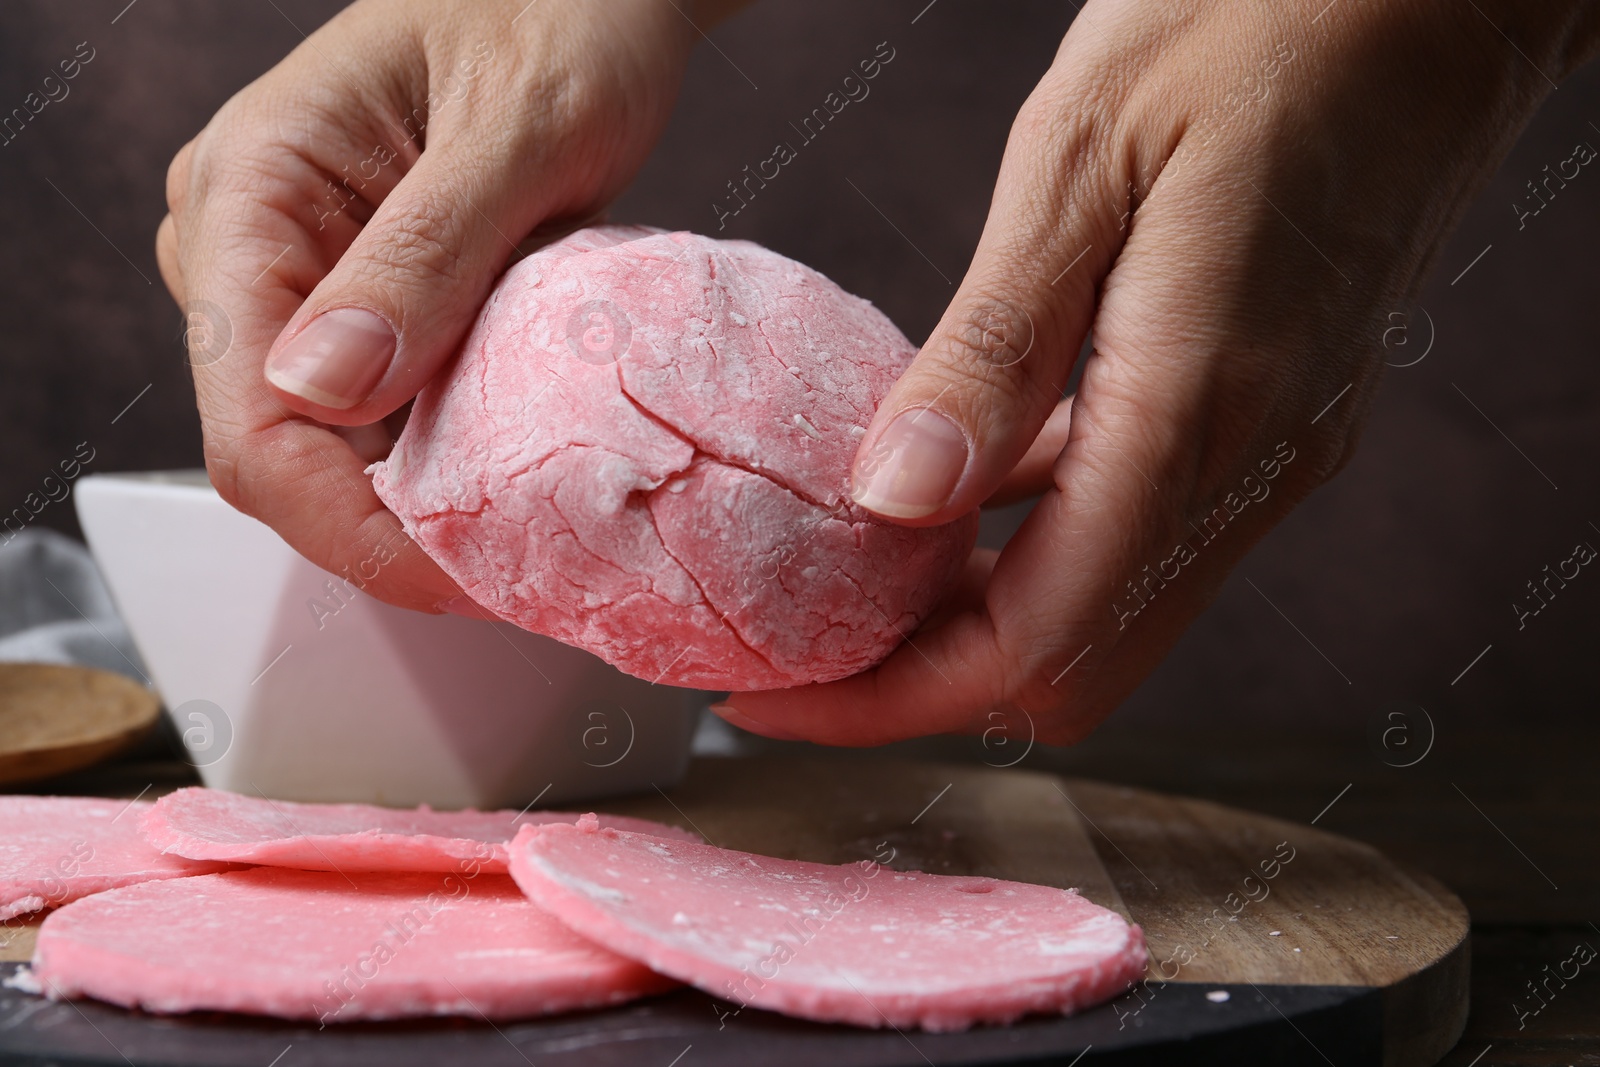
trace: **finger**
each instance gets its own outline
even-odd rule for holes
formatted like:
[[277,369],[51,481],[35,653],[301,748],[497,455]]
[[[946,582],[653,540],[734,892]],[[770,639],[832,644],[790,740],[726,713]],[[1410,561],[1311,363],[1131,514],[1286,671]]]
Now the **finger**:
[[[711,709],[735,726],[761,736],[839,746],[865,747],[934,734],[971,732],[981,720],[982,710],[1004,700],[1004,684],[988,667],[1000,654],[985,612],[961,612],[926,633],[913,634],[877,668],[842,680],[781,690],[736,693]],[[872,709],[869,715],[859,714],[862,708]]]
[[[303,300],[357,233],[357,221],[341,216],[320,229],[306,207],[324,191],[317,169],[291,155],[265,151],[252,159],[242,150],[224,153],[228,165],[206,176],[204,197],[194,197],[178,234],[179,260],[187,297],[220,321],[227,343],[190,355],[202,420],[208,474],[224,500],[271,527],[302,555],[334,574],[363,576],[363,591],[391,603],[429,612],[460,595],[459,587],[411,541],[377,498],[364,471],[369,461],[331,429],[289,410],[264,380],[261,368],[265,353]],[[245,167],[248,179],[229,173],[228,166]]]
[[1070,432],[1072,401],[1070,397],[1057,405],[1021,460],[1005,478],[997,490],[984,503],[984,507],[1000,507],[1042,494],[1051,485],[1053,469],[1066,444]]
[[915,634],[930,634],[965,613],[982,610],[986,588],[999,555],[995,550],[976,548],[965,565],[955,587],[916,630]]
[[345,427],[341,426],[331,427],[334,433],[343,440],[360,459],[369,464],[385,458],[393,448],[393,439],[385,420],[365,425]]
[[855,502],[886,518],[919,526],[945,522],[973,509],[991,496],[1020,461],[1059,401],[1093,314],[1098,282],[1121,246],[1126,162],[1102,163],[1090,146],[1097,133],[1091,108],[1069,107],[1048,77],[1024,105],[1010,136],[985,229],[971,265],[955,297],[921,351],[884,400],[864,437],[851,480]]
[[539,197],[526,197],[525,173],[477,152],[454,146],[432,146],[384,201],[336,265],[314,289],[273,346],[265,368],[266,378],[292,409],[327,423],[358,426],[376,422],[411,398],[454,355],[515,244],[509,235],[525,233],[544,212]]
[[[935,733],[971,733],[984,729],[992,712],[1026,715],[1040,741],[1059,744],[1079,740],[1113,703],[1171,643],[1157,640],[1137,645],[1142,659],[1113,659],[1129,615],[1136,617],[1144,639],[1155,624],[1178,617],[1168,610],[1197,611],[1212,586],[1188,580],[1160,593],[1160,611],[1141,612],[1127,582],[1146,578],[1140,566],[1160,563],[1178,537],[1175,503],[1186,496],[1192,421],[1184,415],[1184,391],[1191,383],[1154,372],[1106,385],[1101,374],[1087,374],[1068,446],[1056,464],[1053,481],[997,561],[979,603],[932,632],[915,634],[874,671],[825,685],[734,695],[729,702],[746,729],[837,745],[873,745]],[[1166,491],[1145,480],[1141,468],[1168,482]],[[1081,695],[1082,678],[1092,676],[1092,698]],[[1172,418],[1153,419],[1151,411],[1171,411]]]

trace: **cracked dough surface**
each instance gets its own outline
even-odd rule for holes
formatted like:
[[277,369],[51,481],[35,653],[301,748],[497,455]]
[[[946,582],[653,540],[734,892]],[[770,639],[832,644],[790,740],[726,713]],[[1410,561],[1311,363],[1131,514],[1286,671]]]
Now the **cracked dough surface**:
[[914,529],[876,521],[847,498],[850,465],[875,408],[916,350],[884,315],[811,269],[752,243],[610,225],[583,230],[529,256],[509,270],[489,299],[452,370],[423,390],[390,457],[372,467],[376,492],[428,554],[479,603],[518,625],[591,651],[631,675],[670,684],[736,692],[844,678],[878,663],[925,618],[957,578],[976,537],[976,514],[941,527]]

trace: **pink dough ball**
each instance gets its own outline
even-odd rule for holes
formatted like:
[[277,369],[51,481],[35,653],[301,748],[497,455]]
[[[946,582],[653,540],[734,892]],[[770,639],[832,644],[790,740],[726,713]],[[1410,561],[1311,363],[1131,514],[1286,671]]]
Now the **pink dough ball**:
[[801,264],[751,243],[607,225],[583,230],[538,251],[509,270],[486,303],[454,366],[423,390],[390,457],[372,468],[376,492],[420,545],[474,600],[506,620],[594,653],[630,675],[674,685],[737,691],[776,688],[847,677],[879,663],[926,618],[955,582],[976,539],[976,513],[939,527],[909,528],[880,521],[850,502],[848,487],[852,460],[876,407],[916,350],[882,312]]

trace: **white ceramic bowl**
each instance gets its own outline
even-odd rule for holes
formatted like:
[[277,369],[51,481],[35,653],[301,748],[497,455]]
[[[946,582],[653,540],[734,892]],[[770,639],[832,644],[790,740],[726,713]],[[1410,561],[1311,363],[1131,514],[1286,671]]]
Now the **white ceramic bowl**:
[[93,554],[201,776],[212,787],[284,799],[491,808],[555,803],[669,785],[684,773],[701,694],[633,679],[580,650],[504,623],[399,610],[358,592],[299,556],[271,528],[230,508],[199,471],[85,476],[75,486],[78,515]]

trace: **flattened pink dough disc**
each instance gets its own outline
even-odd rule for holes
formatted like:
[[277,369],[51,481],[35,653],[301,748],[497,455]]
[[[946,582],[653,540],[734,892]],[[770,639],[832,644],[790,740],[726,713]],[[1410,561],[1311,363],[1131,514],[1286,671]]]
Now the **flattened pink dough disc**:
[[654,682],[723,690],[776,688],[846,677],[879,663],[926,617],[957,579],[976,537],[976,513],[944,526],[915,529],[879,521],[848,500],[850,465],[877,405],[916,351],[886,316],[813,270],[754,244],[632,227],[599,227],[579,232],[528,257],[505,273],[450,372],[424,388],[390,457],[372,468],[376,492],[422,547],[479,603],[518,625],[591,651],[624,671]]
[[140,882],[222,871],[230,865],[162,855],[141,837],[137,829],[139,818],[151,803],[89,798],[36,796],[0,796],[0,920],[67,903],[87,895]]
[[[576,821],[578,814],[549,811],[434,811],[428,808],[392,809],[360,804],[300,804],[190,786],[163,797],[138,820],[139,831],[154,848],[178,856],[323,871],[381,871],[448,872],[472,868],[497,874],[507,871],[507,844],[521,825]],[[602,815],[602,825],[652,835],[699,842],[699,836],[666,824],[622,816]]]
[[836,866],[790,861],[599,828],[586,818],[577,824],[524,828],[512,844],[511,874],[532,900],[585,936],[721,998],[815,1020],[948,1031],[983,1023],[1005,1024],[1029,1012],[1070,1013],[1120,994],[1142,975],[1147,959],[1141,930],[1071,891],[991,879],[893,871],[870,863]]
[[85,996],[160,1013],[217,1010],[327,1021],[454,1015],[508,1019],[614,1004],[671,987],[672,982],[579,936],[527,901],[505,875],[351,874],[258,868],[130,887],[82,900],[50,914],[40,931],[32,967],[36,981],[52,996]]

